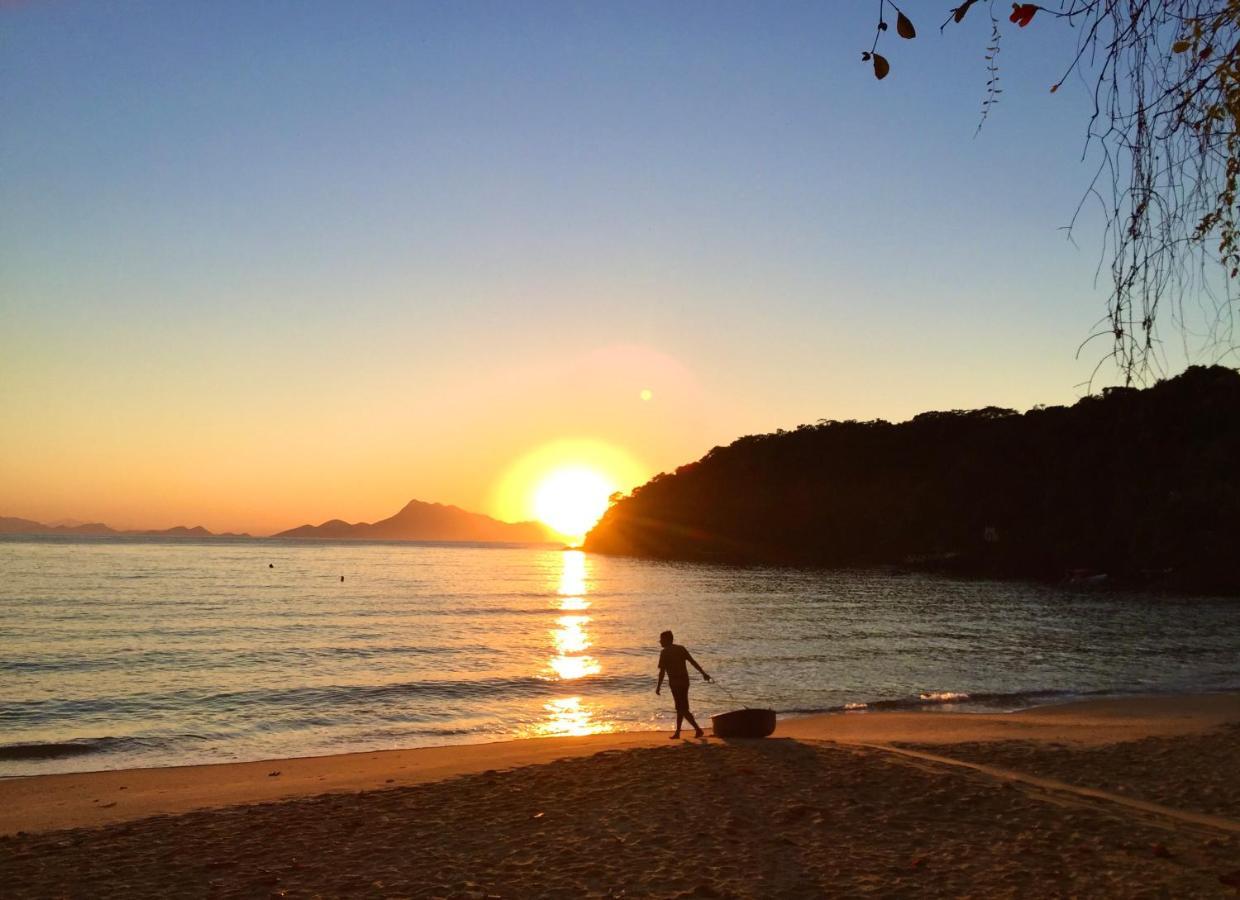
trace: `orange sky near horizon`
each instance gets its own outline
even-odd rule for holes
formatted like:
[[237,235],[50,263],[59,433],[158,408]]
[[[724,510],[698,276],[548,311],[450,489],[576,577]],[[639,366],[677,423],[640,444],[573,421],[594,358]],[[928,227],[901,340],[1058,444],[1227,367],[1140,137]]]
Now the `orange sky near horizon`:
[[[93,381],[50,372],[42,409],[0,406],[0,421],[8,444],[0,477],[0,514],[52,523],[66,519],[100,521],[119,529],[202,525],[213,531],[243,531],[260,535],[333,518],[370,522],[392,515],[411,499],[447,503],[512,522],[524,511],[500,490],[520,460],[545,448],[591,442],[612,448],[627,461],[603,466],[624,491],[741,436],[823,418],[905,418],[924,408],[981,405],[993,399],[990,385],[970,384],[962,372],[936,383],[938,404],[899,385],[886,392],[880,383],[817,397],[772,383],[742,378],[730,368],[704,375],[677,357],[640,344],[611,344],[566,356],[531,348],[531,357],[494,358],[490,367],[459,362],[449,370],[437,359],[390,368],[372,356],[370,367],[343,367],[329,381],[294,371],[279,379],[196,379],[172,369],[163,378],[119,383],[116,366]],[[568,450],[563,464],[594,462]],[[531,511],[537,472],[528,483]]]
[[[180,524],[264,534],[331,518],[370,522],[391,515],[410,499],[449,503],[511,521],[524,516],[510,489],[501,497],[500,487],[520,459],[553,444],[566,464],[600,465],[622,491],[703,454],[715,442],[731,440],[737,409],[725,407],[688,367],[666,354],[638,345],[613,345],[553,361],[444,375],[426,383],[385,372],[337,381],[331,391],[267,384],[243,390],[205,383],[196,397],[149,395],[140,403],[111,405],[88,384],[43,412],[53,428],[7,430],[27,452],[9,453],[0,478],[0,513],[51,522],[67,519],[104,522],[116,528],[162,528]],[[628,459],[623,464],[574,451],[574,441],[606,445]],[[528,484],[532,498],[537,471]]]

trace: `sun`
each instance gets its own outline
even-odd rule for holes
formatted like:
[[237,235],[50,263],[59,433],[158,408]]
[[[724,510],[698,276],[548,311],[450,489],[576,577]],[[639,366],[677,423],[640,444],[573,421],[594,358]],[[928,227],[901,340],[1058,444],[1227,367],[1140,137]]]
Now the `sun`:
[[608,507],[610,496],[618,490],[618,484],[599,471],[583,466],[572,466],[555,470],[542,479],[535,488],[533,494],[533,510],[536,518],[562,534],[580,540],[601,517]]
[[578,544],[606,511],[613,493],[630,490],[648,479],[650,473],[627,452],[605,442],[589,439],[554,441],[527,453],[511,465],[496,486],[493,509],[498,518],[507,521],[538,520],[556,532],[571,544]]

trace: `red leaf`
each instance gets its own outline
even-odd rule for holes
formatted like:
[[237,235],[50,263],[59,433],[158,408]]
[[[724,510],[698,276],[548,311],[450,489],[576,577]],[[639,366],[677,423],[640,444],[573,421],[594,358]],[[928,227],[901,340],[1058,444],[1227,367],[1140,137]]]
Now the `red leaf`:
[[1013,3],[1013,11],[1010,16],[1010,21],[1023,28],[1030,23],[1039,8],[1036,4],[1032,4],[1028,3],[1022,4]]

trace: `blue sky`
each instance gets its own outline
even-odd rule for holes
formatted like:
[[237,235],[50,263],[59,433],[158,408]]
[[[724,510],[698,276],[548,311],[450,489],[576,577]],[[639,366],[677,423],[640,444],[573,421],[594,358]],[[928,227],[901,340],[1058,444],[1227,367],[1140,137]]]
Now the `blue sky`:
[[[211,504],[210,523],[261,528],[323,514],[374,518],[414,495],[485,509],[497,471],[526,448],[563,437],[599,438],[630,449],[651,472],[671,468],[739,435],[824,418],[905,418],[927,408],[1073,402],[1105,347],[1073,356],[1104,312],[1095,218],[1088,217],[1074,247],[1062,234],[1092,171],[1081,159],[1087,96],[1074,82],[1051,96],[1075,37],[1058,21],[1003,27],[1003,100],[976,137],[989,26],[984,8],[939,34],[949,3],[906,3],[920,37],[882,40],[893,73],[881,83],[858,58],[874,34],[871,3],[130,3],[34,1],[0,7],[0,422],[14,450],[0,478],[0,514],[80,515],[84,494],[102,518],[180,520]],[[611,382],[645,388],[644,364],[669,378],[660,413],[611,398]],[[374,472],[324,493],[325,473]],[[281,459],[290,444],[310,457],[296,473]],[[620,360],[609,373],[589,360]]]

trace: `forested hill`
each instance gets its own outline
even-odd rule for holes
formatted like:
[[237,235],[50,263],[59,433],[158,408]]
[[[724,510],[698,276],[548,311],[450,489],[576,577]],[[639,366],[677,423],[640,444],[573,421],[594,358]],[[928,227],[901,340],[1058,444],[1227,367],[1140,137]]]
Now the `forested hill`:
[[586,550],[669,559],[846,566],[902,563],[931,564],[982,574],[1061,578],[1067,574],[1108,573],[1112,579],[1146,579],[1186,587],[1240,591],[1240,373],[1221,367],[1196,367],[1147,389],[1110,389],[1068,407],[1037,408],[1023,414],[1002,408],[924,413],[905,423],[834,421],[742,438],[668,474],[662,474],[615,503],[585,540]]

